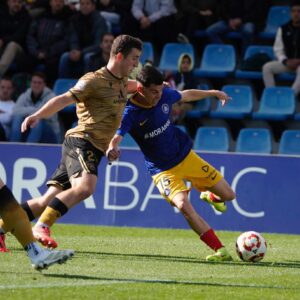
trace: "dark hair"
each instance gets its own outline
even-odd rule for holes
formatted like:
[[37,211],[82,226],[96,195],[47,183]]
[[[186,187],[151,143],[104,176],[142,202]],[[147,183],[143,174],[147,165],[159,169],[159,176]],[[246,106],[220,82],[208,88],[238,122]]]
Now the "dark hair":
[[130,53],[133,48],[135,48],[141,51],[142,51],[143,45],[142,41],[140,39],[133,37],[129,35],[120,35],[114,39],[111,50],[111,54],[115,55],[119,53],[122,53],[124,56],[125,57]]
[[47,79],[45,74],[42,72],[37,71],[33,73],[31,77],[31,79],[35,76],[40,78],[43,79],[43,80],[46,84]]
[[148,66],[144,66],[135,79],[139,82],[145,87],[149,87],[152,84],[156,85],[160,85],[163,84],[163,76],[161,72],[153,66],[147,65]]

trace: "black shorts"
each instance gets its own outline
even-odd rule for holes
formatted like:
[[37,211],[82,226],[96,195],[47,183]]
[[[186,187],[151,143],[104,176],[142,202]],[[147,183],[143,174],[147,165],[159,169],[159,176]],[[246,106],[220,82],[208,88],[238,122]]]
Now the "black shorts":
[[73,177],[79,177],[83,171],[91,174],[98,175],[98,166],[101,160],[102,156],[104,156],[103,152],[95,147],[88,141],[84,139],[75,137],[66,137],[63,143],[62,148],[62,158],[60,163],[58,167],[47,183],[48,187],[52,185],[57,186],[65,190],[71,187],[70,178]]

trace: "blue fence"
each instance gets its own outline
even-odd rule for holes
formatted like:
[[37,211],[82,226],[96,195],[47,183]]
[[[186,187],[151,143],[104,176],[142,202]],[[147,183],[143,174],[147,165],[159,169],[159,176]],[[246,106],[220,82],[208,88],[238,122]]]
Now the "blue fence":
[[[199,199],[199,195],[194,189],[190,195],[190,199],[198,212],[217,230],[228,230],[239,231],[254,230],[264,232],[272,232],[300,234],[300,178],[299,174],[300,166],[300,158],[269,155],[264,156],[252,155],[202,153],[201,156],[220,170],[237,194],[237,199],[228,204],[228,210],[223,216]],[[185,220],[179,212],[168,204],[159,194],[144,166],[143,156],[139,150],[123,149],[120,161],[109,166],[104,158],[99,167],[99,180],[95,194],[72,209],[61,219],[60,223],[128,226],[169,228],[188,228]],[[24,201],[30,198],[40,196],[46,189],[45,183],[59,164],[61,146],[52,146],[0,143],[0,175],[12,190],[18,200]]]

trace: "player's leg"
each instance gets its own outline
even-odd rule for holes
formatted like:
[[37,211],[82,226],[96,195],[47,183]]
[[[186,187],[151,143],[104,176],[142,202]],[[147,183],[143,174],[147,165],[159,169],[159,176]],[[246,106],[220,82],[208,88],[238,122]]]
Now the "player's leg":
[[213,230],[208,224],[195,210],[192,205],[188,200],[188,192],[184,191],[185,192],[178,192],[175,196],[170,202],[177,207],[183,215],[191,227],[205,244],[209,246],[215,253],[211,255],[207,256],[206,260],[213,261],[231,261],[232,258]]
[[0,213],[8,230],[14,235],[27,252],[27,256],[28,255],[34,268],[38,269],[42,269],[46,268],[51,265],[57,263],[62,263],[74,255],[74,250],[50,251],[42,248],[37,244],[32,232],[30,223],[27,216],[25,212],[18,203],[9,189],[4,184],[0,178]]
[[79,138],[67,137],[64,142],[63,159],[68,176],[70,176],[71,187],[57,194],[55,198],[50,201],[33,228],[34,235],[42,244],[48,247],[56,247],[57,243],[50,237],[50,227],[72,207],[87,198],[94,193],[96,187],[98,171],[98,166],[103,153],[97,149],[87,141]]
[[171,204],[177,207],[183,215],[192,229],[193,229],[203,242],[207,244],[210,248],[214,250],[215,252],[214,256],[221,252],[224,254],[218,258],[220,260],[230,260],[232,259],[223,245],[215,234],[213,230],[201,216],[196,212],[194,208],[188,200],[188,194],[189,190],[181,177],[182,172],[182,168],[184,164],[180,163],[181,164],[169,170],[165,171],[153,176],[154,182],[163,197]]

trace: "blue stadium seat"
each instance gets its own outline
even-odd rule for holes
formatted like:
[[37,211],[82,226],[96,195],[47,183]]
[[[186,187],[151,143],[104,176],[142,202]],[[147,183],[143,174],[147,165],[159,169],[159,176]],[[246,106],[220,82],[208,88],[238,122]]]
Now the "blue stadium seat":
[[285,130],[282,135],[279,144],[279,154],[285,154],[296,155],[300,155],[300,130]]
[[225,152],[229,151],[229,135],[227,129],[224,127],[201,127],[199,128],[198,128],[196,133],[194,143],[194,147],[192,147],[196,150],[206,151]]
[[129,133],[127,133],[123,138],[120,145],[122,147],[135,148],[139,148],[138,144],[135,141]]
[[271,6],[269,9],[266,23],[265,27],[263,31],[259,33],[259,37],[265,39],[274,39],[276,34],[277,29],[282,25],[290,21],[291,16],[290,15],[290,7],[285,5],[283,6]]
[[77,80],[78,79],[72,79],[60,78],[56,80],[53,87],[53,92],[57,95],[59,95],[66,92],[76,84]]
[[217,105],[216,110],[210,112],[210,116],[214,118],[220,118],[239,119],[243,119],[246,117],[250,116],[253,109],[253,93],[251,87],[247,85],[225,85],[221,90],[229,95],[232,99],[228,101],[226,105],[222,106],[221,100],[220,102],[219,100]]
[[193,45],[189,44],[177,43],[169,43],[165,44],[162,52],[159,65],[159,69],[163,71],[163,70],[178,71],[178,63],[179,57],[183,54],[190,54],[193,60],[193,62],[195,58]]
[[[186,117],[192,119],[197,119],[208,114],[211,108],[211,99],[209,98],[204,98],[206,99],[202,99],[196,102],[194,108],[191,110],[186,112]],[[202,83],[197,86],[197,89],[204,90],[209,90],[210,88],[210,86],[209,85],[205,83]]]
[[285,120],[294,116],[295,110],[295,97],[294,92],[291,88],[287,87],[268,87],[264,89],[260,102],[259,110],[251,115],[253,119],[266,120]]
[[234,70],[236,66],[236,54],[235,49],[232,45],[216,44],[209,44],[205,47],[201,61],[200,67],[194,70],[194,74],[199,77],[207,77],[224,78],[231,74]]
[[[71,88],[77,83],[77,79],[72,79],[60,78],[56,80],[53,87],[53,91],[56,95],[60,95],[66,92]],[[75,113],[76,111],[76,106],[75,104],[71,104],[63,109],[63,112],[70,112]]]
[[143,65],[144,65],[147,60],[152,62],[153,64],[154,60],[154,53],[153,44],[150,42],[143,42],[143,49],[140,60]]
[[[244,55],[243,60],[249,59],[252,56],[256,54],[261,53],[267,54],[270,58],[271,60],[275,59],[273,48],[272,46],[258,45],[250,45],[252,46],[248,46],[246,50]],[[260,71],[249,71],[236,69],[235,76],[236,78],[255,79],[262,79],[262,70]]]
[[255,153],[268,154],[272,152],[272,138],[270,130],[265,128],[245,128],[240,130],[237,140],[236,147],[236,152],[251,153]]

